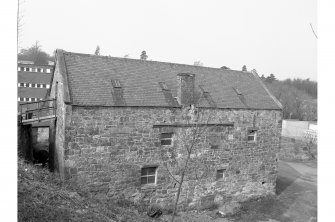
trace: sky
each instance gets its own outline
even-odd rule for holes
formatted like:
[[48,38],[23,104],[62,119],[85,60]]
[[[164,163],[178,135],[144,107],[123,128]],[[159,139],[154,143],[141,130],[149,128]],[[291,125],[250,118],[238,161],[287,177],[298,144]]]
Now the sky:
[[55,1],[47,0],[22,0],[21,9],[23,17],[19,44],[23,49],[30,46],[38,40],[43,50],[50,54],[57,48],[72,52],[94,54],[97,45],[100,45],[100,54],[121,57],[127,55],[131,58],[139,59],[142,51],[146,50],[149,60],[187,64],[192,64],[196,61],[201,61],[204,66],[219,68],[225,66],[235,70],[241,70],[244,64],[248,70],[256,69],[259,75],[267,76],[272,73],[279,79],[298,78],[317,80],[317,39],[312,32],[310,22],[317,34],[317,0],[205,0],[201,1],[173,0],[166,1],[160,0],[122,0],[117,1],[111,0],[59,0]]

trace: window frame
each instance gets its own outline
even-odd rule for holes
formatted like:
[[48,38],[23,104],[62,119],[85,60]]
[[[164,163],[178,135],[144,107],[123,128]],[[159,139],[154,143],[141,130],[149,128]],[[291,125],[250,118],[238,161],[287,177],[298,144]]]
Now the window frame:
[[[174,133],[172,132],[162,132],[160,135],[160,140],[161,146],[173,146],[173,137]],[[170,144],[165,144],[161,143],[164,141],[164,142],[169,141],[170,141]],[[171,135],[171,137],[166,137],[163,135]]]
[[[141,186],[145,186],[156,185],[157,183],[157,172],[158,166],[145,166],[141,168],[141,175],[140,180]],[[154,177],[154,182],[149,182],[149,177]],[[150,173],[149,175],[149,169],[154,169],[154,173]],[[143,182],[142,178],[146,178],[146,183],[143,183]],[[144,170],[146,170],[146,174],[144,174]]]
[[[257,134],[258,130],[256,129],[248,129],[247,137],[247,141],[251,143],[257,142]],[[253,138],[254,139],[249,139],[249,138]]]
[[222,180],[226,177],[225,176],[226,169],[224,168],[220,169],[217,169],[216,174],[216,181]]

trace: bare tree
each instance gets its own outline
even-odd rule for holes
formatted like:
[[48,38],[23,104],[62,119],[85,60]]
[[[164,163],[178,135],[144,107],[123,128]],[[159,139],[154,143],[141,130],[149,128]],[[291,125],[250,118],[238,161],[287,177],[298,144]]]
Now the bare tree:
[[18,57],[19,59],[33,61],[35,65],[47,65],[49,60],[53,60],[52,56],[51,56],[42,50],[42,46],[40,45],[39,41],[37,41],[30,47],[25,49],[21,49],[19,55],[18,53]]
[[97,46],[94,54],[96,55],[100,55],[100,48],[98,44]]
[[310,22],[310,26],[314,35],[316,38],[317,40],[318,38],[318,37],[313,28],[312,24]]
[[316,151],[317,149],[315,148],[313,148],[317,146],[317,133],[313,130],[307,130],[304,135],[305,141],[305,146],[306,150],[308,153],[311,159],[315,159],[316,157]]
[[226,66],[222,66],[221,69],[230,70],[230,68]]
[[17,18],[17,52],[19,52],[21,48],[21,44],[20,39],[22,37],[23,21],[23,4],[26,2],[23,0],[18,0]]
[[173,151],[166,149],[162,150],[161,156],[163,164],[170,177],[178,186],[177,192],[173,206],[173,214],[171,220],[173,222],[175,218],[182,189],[185,181],[196,180],[200,180],[208,175],[209,170],[209,165],[204,157],[209,150],[203,149],[202,142],[206,141],[206,135],[214,126],[208,123],[212,120],[212,115],[205,115],[204,110],[200,110],[193,105],[189,108],[184,110],[183,117],[186,123],[185,123],[184,127],[178,128],[176,134],[178,135],[177,146]]
[[146,51],[143,50],[140,56],[140,59],[143,60],[147,60],[148,56],[147,57]]
[[193,65],[196,66],[203,66],[204,64],[199,60],[200,61],[195,61]]

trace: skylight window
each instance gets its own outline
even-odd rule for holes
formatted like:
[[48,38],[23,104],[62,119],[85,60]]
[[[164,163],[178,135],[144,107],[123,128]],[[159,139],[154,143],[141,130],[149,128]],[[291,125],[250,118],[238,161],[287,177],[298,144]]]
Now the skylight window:
[[113,79],[112,81],[111,79],[112,85],[114,88],[121,88],[121,84],[119,80],[115,79]]
[[239,91],[239,89],[235,87],[233,87],[234,91],[238,94],[236,95],[240,95],[239,96],[243,94]]
[[165,82],[159,82],[160,86],[161,86],[162,90],[168,91],[169,90]]

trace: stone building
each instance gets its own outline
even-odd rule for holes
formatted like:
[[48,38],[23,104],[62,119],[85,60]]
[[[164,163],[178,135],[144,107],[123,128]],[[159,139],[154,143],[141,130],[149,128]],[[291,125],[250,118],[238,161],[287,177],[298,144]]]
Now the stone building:
[[165,205],[171,203],[177,192],[176,181],[171,177],[180,178],[178,172],[173,169],[169,170],[167,162],[176,162],[186,154],[180,147],[188,141],[183,136],[187,130],[194,128],[208,129],[196,139],[197,152],[193,153],[190,158],[197,156],[203,166],[194,165],[194,170],[203,169],[201,179],[196,179],[187,175],[181,194],[181,205],[185,207],[197,207],[215,202],[220,203],[231,200],[244,200],[250,197],[260,196],[274,193],[277,174],[277,156],[279,149],[282,113],[281,105],[270,93],[255,73],[161,62],[82,54],[57,50],[55,70],[50,93],[50,98],[57,98],[57,112],[55,154],[55,168],[62,178],[76,180],[81,184],[87,186],[93,194],[111,198],[121,196],[133,201],[143,201]]

